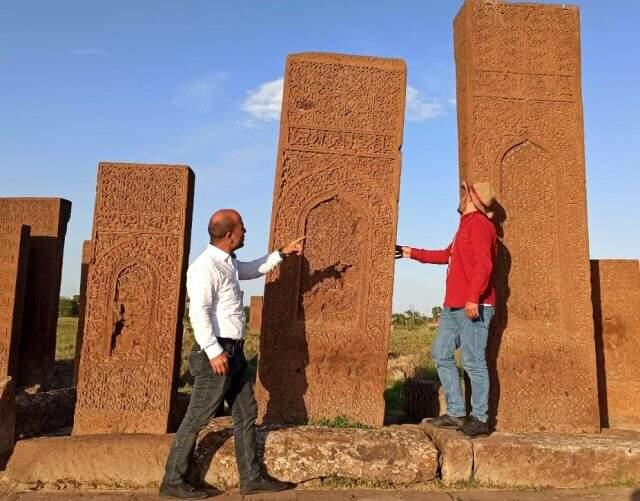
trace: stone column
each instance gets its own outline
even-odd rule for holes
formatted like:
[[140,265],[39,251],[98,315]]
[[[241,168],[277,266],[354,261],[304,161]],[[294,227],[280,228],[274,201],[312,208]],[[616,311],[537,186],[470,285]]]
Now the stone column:
[[91,260],[91,241],[87,240],[83,242],[82,251],[79,297],[79,309],[74,362],[74,380],[73,385],[77,386],[79,374],[79,368],[84,332],[86,304],[86,292],[88,268]]
[[598,375],[600,406],[602,425],[610,428],[640,430],[640,374],[638,370],[640,363],[640,269],[638,260],[624,260],[591,260],[591,269],[593,309],[598,367]]
[[21,339],[19,371],[17,381],[18,386],[38,385],[45,387],[53,371],[54,365],[59,297],[65,235],[71,211],[71,202],[60,198],[0,198],[0,223],[16,223],[30,226],[29,257]]
[[192,210],[194,175],[187,166],[168,166],[133,164],[101,163],[99,167],[90,259],[87,280],[85,323],[78,383],[78,392],[73,434],[110,433],[167,433],[171,404],[176,395],[182,335],[186,271],[188,259]]
[[394,268],[394,259],[407,67],[402,60],[316,53],[290,55],[286,63],[283,105],[272,217],[270,248],[276,248],[299,236],[306,235],[303,257],[289,257],[266,281],[257,388],[260,416],[266,422],[283,421],[304,422],[344,415],[352,420],[376,426],[382,425]]
[[252,296],[250,302],[250,329],[256,332],[260,331],[262,322],[263,296]]
[[0,223],[0,378],[9,376],[13,378],[14,384],[18,371],[19,353],[23,313],[23,307],[26,285],[29,245],[30,226],[19,224]]
[[457,86],[460,180],[492,182],[497,191],[500,205],[496,222],[501,243],[495,278],[499,289],[498,308],[488,352],[491,376],[491,411],[498,430],[519,431],[598,432],[599,428],[595,355],[590,293],[580,61],[579,9],[555,5],[497,3],[468,0],[454,21]]

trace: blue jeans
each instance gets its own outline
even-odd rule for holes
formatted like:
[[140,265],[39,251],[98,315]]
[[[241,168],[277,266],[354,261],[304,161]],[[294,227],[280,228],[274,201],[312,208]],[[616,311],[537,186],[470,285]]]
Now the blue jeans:
[[461,348],[462,364],[470,379],[472,391],[471,397],[472,415],[481,421],[486,423],[488,419],[489,377],[486,361],[486,348],[490,323],[495,313],[494,307],[479,305],[479,318],[472,320],[468,319],[463,308],[451,308],[445,307],[442,311],[435,341],[432,350],[432,357],[437,369],[439,377],[444,389],[447,405],[446,413],[452,416],[459,417],[466,417],[465,402],[460,382],[459,373],[455,363],[454,353],[457,348]]

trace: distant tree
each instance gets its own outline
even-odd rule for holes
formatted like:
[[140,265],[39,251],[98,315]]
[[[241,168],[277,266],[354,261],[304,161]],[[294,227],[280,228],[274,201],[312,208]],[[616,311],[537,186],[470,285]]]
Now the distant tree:
[[404,327],[406,324],[406,319],[403,313],[393,313],[392,316],[392,323],[394,327]]
[[75,296],[71,298],[60,296],[59,301],[59,317],[78,317],[79,313],[79,296]]
[[249,324],[250,320],[250,306],[244,306],[244,312],[246,323],[247,324]]
[[441,315],[442,309],[442,307],[438,306],[436,306],[432,308],[432,313],[433,319],[436,323],[438,321]]

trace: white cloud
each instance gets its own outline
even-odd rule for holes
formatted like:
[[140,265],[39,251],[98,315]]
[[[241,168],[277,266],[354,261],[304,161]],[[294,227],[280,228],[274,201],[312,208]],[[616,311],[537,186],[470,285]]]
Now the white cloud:
[[[256,119],[262,121],[271,121],[280,119],[283,94],[283,78],[263,83],[256,88],[248,92],[245,100],[242,105],[242,109]],[[409,121],[416,122],[421,122],[441,116],[445,114],[445,108],[441,101],[435,98],[429,99],[414,87],[407,86],[406,116]],[[245,126],[253,126],[253,121],[242,121]]]
[[100,48],[78,48],[71,50],[71,54],[75,55],[86,56],[104,56],[108,55],[108,51],[104,49]]
[[228,76],[224,73],[218,73],[218,74],[202,78],[196,79],[186,84],[181,85],[178,89],[172,103],[175,106],[189,111],[193,111],[199,113],[205,113],[211,111],[215,97],[221,93],[223,80]]
[[282,105],[283,91],[283,78],[263,83],[256,88],[248,92],[246,97],[242,105],[242,109],[256,119],[263,121],[273,121],[279,119]]
[[406,119],[413,122],[423,122],[427,120],[436,118],[443,115],[445,111],[444,107],[440,101],[434,98],[428,99],[419,91],[415,88],[407,85],[406,104]]

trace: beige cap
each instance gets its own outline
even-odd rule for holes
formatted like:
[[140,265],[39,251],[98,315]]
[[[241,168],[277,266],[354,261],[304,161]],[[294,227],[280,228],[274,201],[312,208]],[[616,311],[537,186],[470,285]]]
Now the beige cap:
[[495,191],[489,182],[485,181],[480,181],[482,182],[468,183],[469,191],[472,201],[476,207],[488,217],[492,218],[494,214],[491,208],[495,201],[496,197]]

